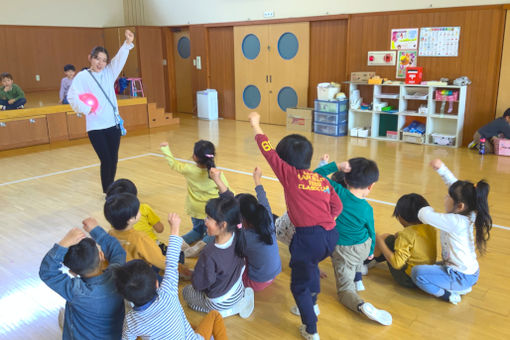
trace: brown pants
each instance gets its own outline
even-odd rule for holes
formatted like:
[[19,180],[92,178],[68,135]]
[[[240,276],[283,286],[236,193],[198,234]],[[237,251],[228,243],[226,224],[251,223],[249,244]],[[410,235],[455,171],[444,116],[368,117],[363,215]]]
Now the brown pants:
[[208,313],[201,322],[198,327],[195,328],[196,333],[200,334],[204,339],[209,340],[213,335],[215,340],[229,340],[226,333],[226,329],[224,324],[223,319],[219,312],[215,310]]
[[[485,145],[485,149],[486,153],[494,153],[494,148],[492,138],[488,138],[490,139],[486,139]],[[481,136],[477,130],[473,136],[473,140],[479,145]]]

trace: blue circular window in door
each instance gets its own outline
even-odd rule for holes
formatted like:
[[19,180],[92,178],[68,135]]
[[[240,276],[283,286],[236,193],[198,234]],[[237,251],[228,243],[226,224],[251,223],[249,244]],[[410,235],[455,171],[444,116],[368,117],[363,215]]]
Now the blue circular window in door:
[[288,108],[293,108],[297,106],[298,102],[298,98],[297,94],[293,88],[289,87],[283,87],[279,92],[277,98],[277,100],[278,104],[282,111],[286,112],[287,107]]
[[278,51],[280,55],[283,59],[289,60],[295,57],[298,52],[299,46],[298,39],[293,33],[287,32],[280,36],[278,43]]
[[181,58],[186,59],[190,57],[190,41],[188,37],[182,37],[178,40],[177,49],[178,53]]
[[260,51],[260,42],[258,38],[258,37],[253,34],[247,34],[243,40],[242,45],[242,49],[244,56],[248,59],[252,60],[254,59],[259,55]]
[[243,100],[245,105],[250,109],[254,109],[258,107],[260,103],[261,99],[261,96],[259,91],[257,87],[253,85],[249,85],[244,89],[243,94]]

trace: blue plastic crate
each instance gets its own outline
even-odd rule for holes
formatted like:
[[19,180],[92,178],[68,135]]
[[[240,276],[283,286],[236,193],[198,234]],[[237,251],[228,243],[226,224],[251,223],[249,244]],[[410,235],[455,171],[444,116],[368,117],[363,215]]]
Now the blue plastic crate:
[[347,121],[347,113],[343,113],[335,114],[317,111],[314,111],[314,121],[318,123],[330,124],[334,124],[336,125],[340,124],[348,122]]
[[347,133],[347,125],[346,123],[334,124],[330,124],[316,123],[315,121],[314,126],[314,133],[315,133],[332,136],[345,136]]
[[333,101],[315,100],[314,105],[314,109],[315,111],[319,111],[327,113],[336,113],[334,114],[342,113],[346,113],[348,109],[348,100],[346,99],[347,100],[337,101]]

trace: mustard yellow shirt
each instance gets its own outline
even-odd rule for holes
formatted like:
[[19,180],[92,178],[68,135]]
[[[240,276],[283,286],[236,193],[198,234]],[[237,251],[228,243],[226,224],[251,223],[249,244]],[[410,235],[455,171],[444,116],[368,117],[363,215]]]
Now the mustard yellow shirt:
[[[205,208],[207,201],[213,198],[217,198],[219,195],[218,189],[215,183],[209,178],[207,169],[203,168],[200,168],[195,164],[181,162],[175,159],[168,146],[161,147],[161,150],[165,156],[170,167],[184,176],[187,183],[187,195],[185,205],[186,213],[191,217],[199,219],[203,219],[206,217]],[[221,177],[226,186],[229,186],[225,176],[221,172]]]
[[419,224],[404,228],[403,230],[398,233],[395,243],[394,255],[391,257],[390,262],[393,268],[398,269],[402,268],[407,262],[408,266],[405,271],[409,275],[411,275],[411,270],[415,265],[434,264],[436,261],[437,252],[436,243],[436,230],[432,226],[425,224]]
[[141,259],[150,264],[164,270],[165,268],[165,257],[156,243],[145,233],[131,228],[131,229],[121,231],[114,229],[109,230],[109,234],[117,239],[126,252],[126,262],[135,259]]
[[139,220],[133,227],[133,229],[143,232],[149,236],[149,237],[155,241],[159,240],[158,239],[154,231],[153,227],[156,223],[160,222],[160,218],[152,209],[149,205],[145,204],[140,204],[140,214],[141,216]]

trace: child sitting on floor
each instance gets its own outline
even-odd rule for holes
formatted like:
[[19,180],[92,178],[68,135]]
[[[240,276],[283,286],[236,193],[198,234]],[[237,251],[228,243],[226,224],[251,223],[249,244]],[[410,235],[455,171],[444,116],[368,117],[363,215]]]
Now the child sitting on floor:
[[417,265],[430,264],[435,264],[437,254],[436,247],[436,230],[431,226],[426,224],[422,224],[418,217],[418,213],[421,208],[430,206],[423,196],[413,193],[400,197],[396,204],[393,215],[402,225],[405,229],[395,234],[376,234],[376,243],[374,253],[374,259],[371,263],[387,261],[389,270],[392,276],[397,283],[405,287],[412,288],[416,287],[411,278],[412,268]]
[[22,90],[18,85],[13,83],[13,76],[9,73],[2,73],[0,76],[0,80],[2,84],[0,87],[0,110],[4,110],[23,109],[26,102],[25,94]]
[[170,230],[169,244],[166,255],[166,264],[164,277],[160,285],[155,273],[146,262],[139,260],[131,261],[116,270],[116,285],[119,292],[127,300],[134,304],[134,308],[127,313],[122,335],[122,339],[137,339],[137,337],[160,339],[211,339],[211,335],[217,340],[227,340],[226,331],[221,315],[215,309],[209,313],[194,331],[187,319],[179,300],[177,266],[180,251],[183,240],[179,236],[180,218],[176,213],[171,213],[168,218]]
[[[62,240],[49,251],[42,261],[39,273],[41,280],[66,300],[65,314],[63,324],[63,339],[120,339],[124,317],[124,303],[122,298],[116,291],[112,269],[125,263],[126,254],[116,239],[110,236],[100,227],[95,219],[88,218],[83,221],[83,228],[93,238],[87,238],[84,232],[78,228],[71,229]],[[76,277],[71,278],[60,270],[62,264],[69,268],[71,274]],[[107,260],[109,264],[105,271],[101,270],[102,264]],[[101,251],[97,248],[97,244],[101,247]]]

